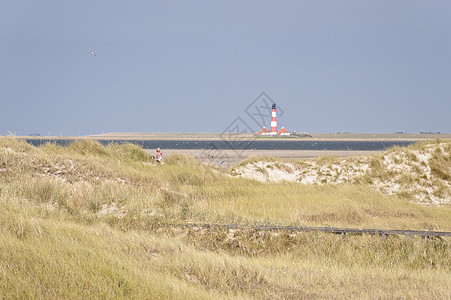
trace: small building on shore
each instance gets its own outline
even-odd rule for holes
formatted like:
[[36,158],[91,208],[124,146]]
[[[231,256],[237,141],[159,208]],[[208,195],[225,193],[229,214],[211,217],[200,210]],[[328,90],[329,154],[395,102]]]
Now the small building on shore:
[[269,135],[270,132],[265,128],[267,127],[264,127],[256,134],[261,135]]
[[290,133],[285,127],[281,127],[283,128],[281,129],[277,132],[277,135],[281,135],[286,136],[290,135]]

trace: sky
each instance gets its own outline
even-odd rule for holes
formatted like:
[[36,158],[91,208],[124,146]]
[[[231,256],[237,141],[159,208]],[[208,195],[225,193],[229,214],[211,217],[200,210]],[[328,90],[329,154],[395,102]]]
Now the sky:
[[[187,1],[115,0],[1,0],[0,5],[0,135],[38,133],[42,135],[72,136],[114,132],[224,132],[238,120],[245,124],[238,128],[259,131],[261,125],[250,116],[248,107],[258,107],[262,93],[279,105],[278,125],[300,132],[321,133],[338,132],[377,133],[429,131],[451,133],[451,1],[445,0],[308,0]],[[262,125],[270,126],[269,111],[267,123]]]

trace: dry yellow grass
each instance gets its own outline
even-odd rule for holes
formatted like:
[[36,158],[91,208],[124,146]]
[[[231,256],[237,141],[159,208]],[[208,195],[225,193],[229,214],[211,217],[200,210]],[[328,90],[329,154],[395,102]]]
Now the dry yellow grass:
[[390,298],[426,298],[447,299],[451,296],[451,263],[449,239],[430,239],[426,244],[421,237],[390,237],[384,240],[377,236],[347,236],[344,240],[340,236],[318,233],[289,234],[284,232],[271,234],[246,230],[241,231],[170,229],[160,226],[175,222],[213,222],[255,224],[291,224],[306,225],[450,230],[450,208],[423,206],[411,203],[401,198],[384,196],[365,185],[349,186],[303,186],[295,184],[264,184],[249,180],[231,177],[222,171],[203,165],[188,157],[176,155],[166,158],[164,165],[155,164],[139,147],[129,145],[104,147],[92,141],[81,141],[66,148],[50,145],[36,148],[15,139],[0,139],[0,298],[46,298],[50,299],[73,298],[233,299]]

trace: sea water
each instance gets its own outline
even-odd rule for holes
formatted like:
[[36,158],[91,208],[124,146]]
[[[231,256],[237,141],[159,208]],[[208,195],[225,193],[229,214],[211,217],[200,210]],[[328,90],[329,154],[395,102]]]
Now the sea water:
[[[394,146],[406,146],[415,143],[414,141],[353,141],[335,140],[331,141],[299,140],[251,140],[253,139],[245,140],[176,140],[134,140],[113,139],[109,140],[97,140],[104,145],[112,143],[131,143],[139,145],[144,149],[153,149],[157,148],[170,149],[206,149],[257,150],[328,150],[337,151],[341,150],[358,151],[381,151]],[[38,146],[49,142],[58,144],[64,146],[74,141],[70,139],[26,139],[27,142],[33,145]]]

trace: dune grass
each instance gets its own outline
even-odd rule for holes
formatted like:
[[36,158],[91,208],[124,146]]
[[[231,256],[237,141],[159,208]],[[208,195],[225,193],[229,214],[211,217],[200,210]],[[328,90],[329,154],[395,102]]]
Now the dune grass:
[[380,228],[451,231],[451,208],[413,204],[402,198],[384,196],[365,185],[313,186],[286,183],[280,184],[266,184],[239,178],[233,178],[223,171],[199,163],[190,157],[175,155],[166,158],[163,165],[157,164],[138,147],[130,144],[103,146],[93,141],[83,140],[66,147],[49,144],[36,148],[16,139],[0,139],[0,298],[66,298],[237,299],[263,298],[280,299],[343,298],[426,298],[447,299],[451,294],[451,263],[449,239],[432,238],[427,243],[420,237],[389,237],[383,240],[377,236],[338,236],[321,233],[257,232],[250,230],[227,231],[168,228],[162,225],[169,223],[203,222]]
[[382,241],[378,236],[356,236],[343,239],[339,236],[317,233],[306,233],[293,236],[286,232],[277,235],[265,234],[248,231],[237,233],[231,238],[229,233],[221,231],[198,232],[191,230],[167,232],[148,230],[120,230],[97,221],[79,223],[60,211],[42,209],[38,204],[0,197],[2,208],[0,212],[0,292],[3,298],[141,298],[164,299],[184,298],[193,299],[232,299],[266,298],[279,299],[344,298],[354,297],[363,298],[429,298],[446,299],[450,294],[450,277],[449,242],[432,238],[427,244],[420,238],[390,237]]
[[[232,215],[240,219],[236,221],[252,223],[315,226],[327,226],[361,228],[375,228],[406,229],[413,228],[427,230],[451,230],[450,223],[451,211],[449,207],[439,207],[423,206],[411,203],[402,198],[384,196],[370,188],[365,186],[306,186],[293,183],[275,184],[261,184],[259,189],[253,183],[236,185],[230,191],[225,188],[226,182],[206,188],[207,193],[206,198],[211,200],[206,203],[199,203],[199,206],[206,206],[205,210],[216,212],[224,222]],[[239,198],[239,202],[233,199]]]
[[231,177],[223,171],[201,164],[192,158],[177,154],[167,157],[164,165],[157,164],[139,147],[131,144],[102,146],[98,142],[87,140],[78,141],[66,147],[49,144],[36,148],[14,139],[3,139],[0,154],[0,178],[2,178],[1,193],[7,196],[18,196],[23,199],[55,207],[69,212],[74,216],[102,218],[119,225],[139,219],[139,223],[170,222],[217,222],[226,223],[348,227],[359,228],[435,230],[451,230],[451,206],[437,207],[414,204],[399,196],[385,196],[365,184],[343,185],[303,185],[292,183],[260,183],[255,181]]

